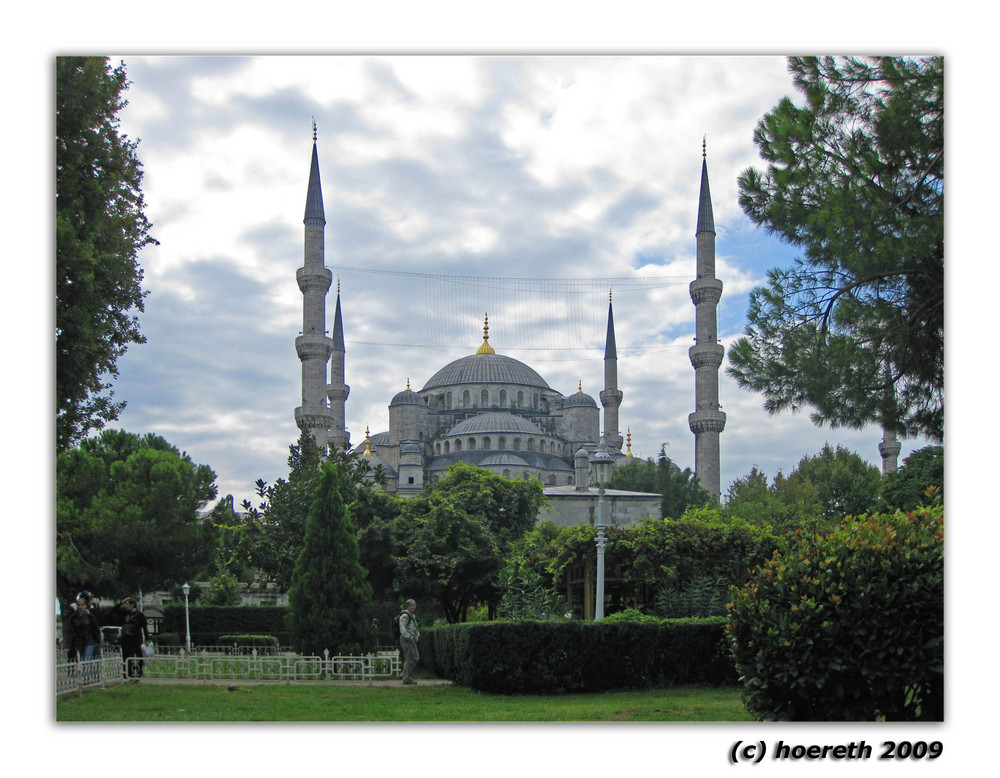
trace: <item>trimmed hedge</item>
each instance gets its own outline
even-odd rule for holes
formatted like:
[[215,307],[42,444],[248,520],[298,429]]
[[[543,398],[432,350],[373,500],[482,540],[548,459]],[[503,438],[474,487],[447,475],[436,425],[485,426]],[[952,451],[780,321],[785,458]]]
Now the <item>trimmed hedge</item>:
[[529,621],[456,624],[421,631],[421,661],[432,673],[477,690],[502,694],[595,692],[613,689],[658,687],[690,683],[720,685],[737,683],[737,675],[727,648],[724,618],[667,620],[657,623],[633,622]]
[[[189,611],[192,643],[200,645],[218,645],[221,637],[236,634],[272,635],[283,645],[289,645],[290,634],[286,621],[287,608],[280,606],[190,606]],[[161,632],[180,634],[182,643],[186,632],[184,603],[167,603],[164,608]]]

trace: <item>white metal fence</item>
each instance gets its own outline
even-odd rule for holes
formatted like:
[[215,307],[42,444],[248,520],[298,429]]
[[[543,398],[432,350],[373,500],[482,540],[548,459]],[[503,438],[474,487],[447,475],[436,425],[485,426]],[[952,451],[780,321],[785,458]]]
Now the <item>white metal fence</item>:
[[[248,655],[229,654],[207,650],[198,650],[188,653],[182,649],[176,654],[159,654],[150,659],[129,658],[129,663],[143,662],[143,678],[153,680],[175,680],[188,682],[239,681],[315,682],[332,681],[370,681],[399,677],[400,659],[397,651],[357,656],[332,656],[326,651],[323,656],[301,656],[293,654],[259,654],[254,650]],[[86,662],[60,663],[56,665],[56,695],[80,691],[84,688],[120,683],[126,679],[120,652],[107,653],[101,658]]]

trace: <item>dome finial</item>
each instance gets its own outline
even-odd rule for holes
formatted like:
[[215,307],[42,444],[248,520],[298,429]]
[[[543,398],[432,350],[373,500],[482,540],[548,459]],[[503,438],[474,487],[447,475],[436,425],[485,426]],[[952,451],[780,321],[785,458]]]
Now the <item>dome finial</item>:
[[370,449],[370,435],[369,428],[366,424],[365,441],[365,449],[363,453],[364,456],[372,456],[372,453]]
[[707,144],[707,134],[703,136],[703,159],[705,159],[707,154],[706,150]]
[[313,132],[313,140],[315,144],[317,141],[317,126],[314,116],[312,120]]
[[633,455],[631,449],[631,434],[630,427],[627,431],[627,448],[626,457],[632,457]]
[[407,377],[406,384],[406,391],[411,391],[410,383],[410,379],[408,378]]
[[582,394],[582,380],[579,380],[578,383],[578,394]]
[[495,350],[490,345],[488,341],[489,334],[488,321],[488,313],[486,313],[484,321],[484,332],[483,336],[484,340],[483,343],[476,352],[478,354],[495,354]]

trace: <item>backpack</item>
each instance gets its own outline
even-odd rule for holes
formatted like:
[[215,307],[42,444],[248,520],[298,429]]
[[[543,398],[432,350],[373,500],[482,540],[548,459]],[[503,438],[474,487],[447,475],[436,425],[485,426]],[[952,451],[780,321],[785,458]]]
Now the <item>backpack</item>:
[[400,623],[400,618],[404,615],[410,616],[408,612],[404,610],[392,619],[392,631],[393,639],[398,642],[401,637]]

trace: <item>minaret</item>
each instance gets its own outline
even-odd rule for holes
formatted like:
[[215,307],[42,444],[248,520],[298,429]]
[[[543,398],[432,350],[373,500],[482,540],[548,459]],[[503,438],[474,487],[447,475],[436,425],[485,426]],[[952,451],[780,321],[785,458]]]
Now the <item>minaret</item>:
[[296,351],[301,362],[302,404],[294,410],[295,421],[300,430],[308,430],[321,448],[327,445],[333,416],[326,400],[327,384],[327,363],[333,350],[333,341],[325,333],[325,310],[326,296],[332,283],[332,273],[324,264],[324,240],[325,220],[320,179],[316,138],[316,126],[313,122],[313,147],[304,219],[304,265],[296,271],[296,278],[303,297],[303,331],[295,340]]
[[898,471],[898,457],[901,450],[901,444],[898,439],[896,433],[890,430],[886,427],[883,427],[883,438],[878,447],[882,460],[882,474],[894,473]]
[[689,351],[690,360],[695,372],[695,412],[689,415],[689,426],[695,437],[695,472],[701,486],[718,499],[720,495],[720,454],[719,435],[725,429],[726,417],[719,402],[719,370],[723,360],[724,348],[718,341],[717,324],[717,308],[723,289],[723,283],[715,278],[715,226],[709,186],[705,145],[703,140],[703,161],[696,233],[697,249],[696,278],[688,287],[696,312],[695,344]]
[[345,383],[345,347],[340,295],[340,284],[338,279],[334,325],[332,338],[333,344],[330,366],[330,382],[326,388],[331,414],[331,426],[328,440],[330,447],[343,451],[348,451],[350,444],[346,426],[346,402],[351,388]]
[[624,439],[619,431],[619,408],[624,394],[618,388],[617,363],[617,356],[611,295],[609,290],[609,303],[605,355],[604,359],[605,371],[605,388],[600,393],[600,399],[604,409],[604,435],[606,444],[611,451],[620,453]]

